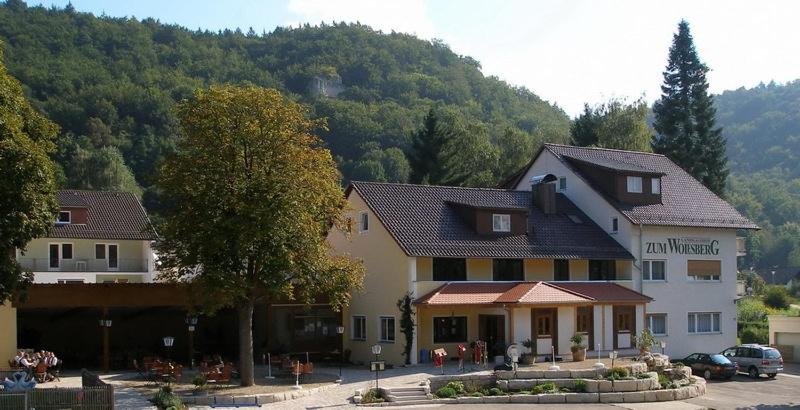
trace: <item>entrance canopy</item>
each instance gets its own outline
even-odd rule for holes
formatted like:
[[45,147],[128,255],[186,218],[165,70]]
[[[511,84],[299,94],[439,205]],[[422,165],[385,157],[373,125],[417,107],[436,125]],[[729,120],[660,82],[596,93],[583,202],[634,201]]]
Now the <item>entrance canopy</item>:
[[27,290],[24,298],[18,298],[13,302],[13,306],[19,308],[109,307],[153,307],[176,306],[188,306],[190,302],[188,293],[184,287],[177,284],[168,283],[67,283],[65,284],[33,284]]
[[617,284],[608,282],[586,282],[554,283],[537,281],[529,282],[449,282],[418,299],[415,303],[422,306],[483,305],[589,305],[600,302],[605,303],[613,302],[644,303],[650,302],[652,298]]

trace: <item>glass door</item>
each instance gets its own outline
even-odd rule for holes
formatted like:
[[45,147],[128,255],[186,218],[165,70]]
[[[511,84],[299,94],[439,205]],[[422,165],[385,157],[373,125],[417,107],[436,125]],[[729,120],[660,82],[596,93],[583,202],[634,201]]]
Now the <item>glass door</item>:
[[118,245],[114,244],[108,244],[108,266],[109,270],[115,270],[119,269],[118,250]]
[[49,269],[58,269],[60,266],[60,248],[59,244],[49,244]]

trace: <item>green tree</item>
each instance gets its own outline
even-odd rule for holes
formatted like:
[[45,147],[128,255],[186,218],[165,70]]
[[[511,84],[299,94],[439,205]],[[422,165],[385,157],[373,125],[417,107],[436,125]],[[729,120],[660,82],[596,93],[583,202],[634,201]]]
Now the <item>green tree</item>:
[[654,150],[668,157],[717,194],[723,194],[728,173],[725,151],[725,139],[722,134],[722,129],[715,125],[716,112],[712,97],[708,92],[708,84],[706,78],[708,67],[700,61],[694,46],[688,23],[683,19],[679,24],[669,51],[669,60],[665,71],[661,97],[653,106],[655,135],[652,142]]
[[788,290],[784,286],[778,285],[768,285],[764,293],[764,304],[769,307],[776,309],[787,309],[790,305],[790,296]]
[[423,121],[423,125],[412,138],[412,146],[407,155],[411,169],[410,182],[418,184],[426,184],[441,185],[447,180],[446,153],[447,146],[455,137],[451,129],[441,122],[435,109],[431,108]]
[[651,151],[650,142],[653,136],[647,123],[648,107],[643,98],[629,104],[620,99],[612,99],[607,102],[591,107],[587,103],[584,107],[584,111],[573,123],[571,127],[572,142],[576,145],[583,146],[593,146],[616,149],[639,151]]
[[55,193],[56,188],[54,166],[49,156],[55,149],[53,139],[57,132],[57,127],[34,109],[25,98],[20,83],[8,74],[4,65],[0,62],[0,181],[0,230],[0,304],[7,299],[16,291],[22,289],[31,282],[31,274],[22,270],[15,257],[16,249],[24,249],[31,240],[46,235],[54,222],[54,214],[58,209]]
[[346,223],[341,213],[346,204],[340,185],[340,177],[330,152],[321,147],[321,140],[312,133],[322,123],[305,118],[306,110],[298,104],[288,101],[276,89],[224,86],[197,91],[193,100],[180,104],[178,113],[185,137],[178,143],[178,153],[164,164],[158,184],[171,207],[165,210],[165,221],[160,228],[163,239],[158,246],[167,279],[192,281],[207,300],[203,305],[212,309],[224,306],[235,307],[238,312],[240,367],[243,386],[254,384],[252,321],[254,304],[261,299],[295,298],[307,304],[324,294],[336,311],[349,302],[351,292],[362,285],[363,265],[346,257],[334,256],[324,237],[329,229],[341,229]]
[[401,333],[403,333],[405,339],[405,343],[403,349],[403,354],[405,357],[405,364],[411,364],[411,351],[413,347],[414,333],[415,324],[413,318],[414,314],[415,315],[413,307],[413,299],[410,293],[406,293],[402,298],[397,301],[397,306],[401,313],[400,326]]

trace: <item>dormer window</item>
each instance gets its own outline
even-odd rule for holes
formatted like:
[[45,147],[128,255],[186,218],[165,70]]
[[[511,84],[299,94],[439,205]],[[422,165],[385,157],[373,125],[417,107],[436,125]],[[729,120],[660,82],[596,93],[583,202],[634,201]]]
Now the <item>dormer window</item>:
[[62,211],[58,212],[56,223],[59,224],[70,224],[71,222],[71,212],[69,211]]
[[627,192],[632,193],[642,193],[642,177],[634,176],[627,176]]
[[654,194],[661,194],[661,185],[660,178],[652,178],[651,181],[651,193]]
[[511,232],[510,214],[493,214],[493,232]]

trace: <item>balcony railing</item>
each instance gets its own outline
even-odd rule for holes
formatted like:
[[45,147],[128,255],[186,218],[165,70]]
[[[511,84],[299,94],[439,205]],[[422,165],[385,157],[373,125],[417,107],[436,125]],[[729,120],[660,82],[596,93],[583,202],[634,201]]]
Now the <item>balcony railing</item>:
[[144,258],[119,258],[116,263],[103,259],[62,259],[56,262],[46,258],[21,258],[17,260],[25,271],[44,272],[50,271],[57,272],[148,272],[149,260]]

